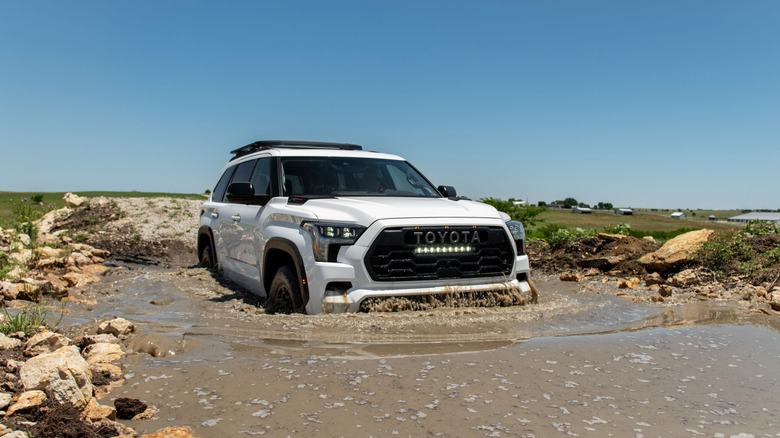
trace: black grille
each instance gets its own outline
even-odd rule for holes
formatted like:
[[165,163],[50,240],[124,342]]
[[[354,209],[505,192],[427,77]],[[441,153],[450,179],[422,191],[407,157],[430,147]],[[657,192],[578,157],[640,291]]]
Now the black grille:
[[[512,269],[514,254],[513,246],[502,227],[439,227],[393,228],[384,230],[375,241],[365,259],[365,264],[372,279],[376,281],[393,281],[432,280],[454,278],[473,278],[509,275]],[[441,253],[419,253],[418,248],[434,249],[443,248],[457,250]],[[467,252],[457,252],[467,246],[471,249]]]

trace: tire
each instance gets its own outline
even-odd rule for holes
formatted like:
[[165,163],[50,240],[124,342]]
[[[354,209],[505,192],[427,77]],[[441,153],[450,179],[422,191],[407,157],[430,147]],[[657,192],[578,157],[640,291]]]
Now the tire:
[[293,267],[289,265],[284,265],[279,268],[275,274],[268,292],[268,299],[267,310],[271,313],[281,313],[285,314],[296,313],[305,313],[305,308],[302,301],[300,285],[297,276]]
[[215,269],[215,263],[213,257],[213,252],[210,244],[206,244],[202,250],[200,256],[200,261],[199,259],[200,266],[209,269]]

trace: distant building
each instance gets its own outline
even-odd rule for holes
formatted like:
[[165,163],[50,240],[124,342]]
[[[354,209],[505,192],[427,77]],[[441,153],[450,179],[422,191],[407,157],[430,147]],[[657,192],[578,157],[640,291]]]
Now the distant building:
[[584,207],[573,207],[572,211],[573,213],[586,214],[590,214],[594,211],[590,208]]
[[516,206],[524,206],[528,205],[526,201],[518,200],[517,201],[513,201],[513,204]]
[[673,219],[686,219],[687,217],[685,213],[681,212],[675,212],[670,215],[670,217]]
[[712,222],[713,222],[717,221],[717,217],[714,215],[710,215],[709,217],[708,215],[708,220]]
[[566,207],[563,204],[559,203],[551,203],[546,205],[548,206],[546,207],[553,209],[561,209]]
[[620,215],[633,215],[633,210],[631,209],[624,208],[614,209],[614,213]]
[[765,222],[771,222],[776,224],[780,224],[780,213],[754,212],[728,218],[728,222],[736,222],[747,223],[755,220]]

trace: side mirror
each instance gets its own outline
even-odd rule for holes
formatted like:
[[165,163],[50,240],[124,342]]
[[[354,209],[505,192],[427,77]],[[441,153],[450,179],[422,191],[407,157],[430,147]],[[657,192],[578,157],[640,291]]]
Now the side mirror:
[[457,194],[456,189],[452,186],[446,186],[440,185],[437,189],[441,195],[450,199],[455,199],[457,198]]
[[251,205],[265,205],[270,199],[270,195],[256,195],[253,186],[250,182],[238,182],[236,183],[232,183],[228,186],[226,199],[227,198],[227,202]]

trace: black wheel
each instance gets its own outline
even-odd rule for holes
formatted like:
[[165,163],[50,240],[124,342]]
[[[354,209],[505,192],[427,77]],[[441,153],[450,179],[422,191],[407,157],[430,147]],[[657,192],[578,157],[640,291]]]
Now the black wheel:
[[295,313],[305,313],[305,308],[302,301],[300,286],[297,276],[293,267],[289,265],[284,265],[279,268],[275,274],[268,292],[268,310],[272,313],[282,313],[286,314]]
[[213,258],[213,254],[211,246],[212,245],[206,244],[202,250],[200,256],[200,266],[209,269],[215,269],[215,263]]

